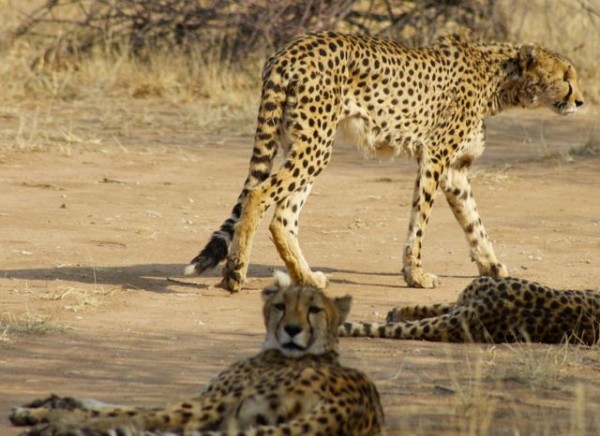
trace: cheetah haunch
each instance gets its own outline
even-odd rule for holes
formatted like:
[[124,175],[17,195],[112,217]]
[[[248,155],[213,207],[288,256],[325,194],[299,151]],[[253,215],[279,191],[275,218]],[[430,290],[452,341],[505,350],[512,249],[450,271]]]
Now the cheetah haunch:
[[26,435],[37,435],[67,434],[72,435],[224,434],[247,435],[378,435],[384,433],[384,417],[376,387],[370,379],[360,371],[343,366],[338,362],[337,343],[337,330],[348,314],[352,297],[330,299],[314,288],[291,285],[288,276],[282,275],[275,279],[274,285],[263,290],[264,316],[267,331],[263,351],[254,357],[233,364],[218,375],[200,396],[162,408],[150,409],[109,405],[95,401],[53,396],[13,409],[10,416],[12,424],[34,426]]
[[555,290],[537,283],[515,278],[500,278],[480,277],[468,285],[454,304],[395,308],[389,312],[385,324],[357,322],[345,322],[340,328],[340,336],[360,336],[452,342],[484,342],[497,343],[523,341],[546,343],[559,343],[565,341],[590,345],[597,343],[600,335],[600,292],[591,290]]
[[[200,273],[226,259],[223,285],[232,292],[241,289],[249,264],[252,241],[259,221],[270,206],[274,205],[274,215],[269,228],[275,245],[294,282],[324,288],[328,281],[323,273],[311,271],[298,243],[298,219],[315,179],[328,164],[338,127],[348,133],[367,154],[411,155],[419,162],[408,233],[403,258],[403,274],[408,286],[428,288],[438,285],[437,276],[423,271],[421,251],[423,235],[429,220],[436,192],[440,186],[471,247],[471,257],[476,263],[481,276],[508,277],[508,270],[497,258],[479,215],[468,178],[469,166],[484,150],[483,118],[512,107],[534,108],[545,106],[562,115],[573,114],[583,102],[575,69],[564,56],[535,45],[485,44],[470,43],[455,37],[444,38],[429,47],[410,49],[391,41],[329,32],[305,35],[286,46],[266,62],[263,73],[263,86],[254,146],[247,179],[230,216],[213,235],[206,246],[184,271]],[[280,168],[272,172],[273,161],[280,146],[286,155]]]

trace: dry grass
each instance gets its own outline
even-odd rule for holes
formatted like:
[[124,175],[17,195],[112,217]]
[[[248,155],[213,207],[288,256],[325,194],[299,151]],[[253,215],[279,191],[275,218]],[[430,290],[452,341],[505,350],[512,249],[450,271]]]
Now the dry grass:
[[123,53],[106,52],[99,49],[80,60],[56,58],[41,68],[33,68],[34,61],[44,52],[44,47],[34,38],[11,39],[10,30],[15,29],[22,16],[18,11],[27,11],[46,2],[35,0],[22,1],[0,0],[0,29],[5,29],[0,35],[0,96],[8,109],[0,110],[0,119],[18,118],[20,128],[0,133],[10,140],[15,150],[34,151],[53,147],[58,143],[69,145],[80,140],[86,143],[97,141],[97,137],[69,131],[69,119],[52,119],[52,113],[37,110],[34,118],[22,116],[19,107],[48,106],[49,102],[65,103],[92,102],[102,114],[101,122],[109,127],[120,125],[126,130],[128,123],[144,123],[144,112],[129,112],[125,118],[121,107],[124,102],[135,100],[156,100],[175,106],[188,106],[202,100],[196,116],[181,122],[198,129],[230,129],[234,125],[245,132],[254,124],[258,104],[261,61],[248,61],[242,65],[233,65],[219,61],[216,54],[217,50],[184,55],[167,51],[149,52],[142,60]]
[[573,347],[566,344],[541,350],[526,343],[509,345],[512,356],[510,365],[491,365],[486,377],[506,382],[515,382],[526,386],[532,390],[547,389],[560,389],[568,377],[567,368],[577,360],[577,347]]
[[[600,358],[600,349],[596,347],[589,348],[570,345],[544,346],[522,343],[482,348],[474,355],[466,351],[460,360],[457,356],[449,356],[448,371],[453,410],[446,413],[457,417],[458,435],[489,435],[498,434],[498,425],[505,426],[506,416],[514,415],[510,422],[512,434],[554,434],[577,435],[589,434],[599,423],[589,415],[594,405],[587,396],[584,376],[580,372],[586,368],[597,363]],[[551,399],[555,402],[553,407],[544,406],[532,407],[539,401],[541,405]],[[562,418],[557,419],[556,413]]]
[[569,155],[574,156],[600,156],[600,133],[592,132],[589,139],[582,145],[578,147],[574,147],[569,151]]
[[590,131],[589,138],[579,145],[573,146],[567,150],[559,151],[548,151],[542,155],[542,159],[560,159],[568,162],[572,162],[579,158],[583,158],[596,157],[600,155],[600,140],[596,131]]
[[[232,115],[238,114],[243,118],[253,118],[256,111],[260,78],[261,60],[245,61],[245,65],[221,63],[216,54],[219,50],[197,53],[185,56],[171,52],[149,53],[142,61],[123,54],[106,53],[100,50],[74,64],[67,60],[59,59],[42,69],[31,69],[32,62],[44,51],[34,37],[13,41],[10,35],[22,18],[21,11],[28,11],[45,2],[40,0],[26,0],[18,3],[13,0],[0,0],[0,28],[5,30],[0,35],[0,46],[5,48],[0,54],[0,95],[6,101],[28,101],[44,99],[74,100],[112,98],[159,98],[180,104],[202,100],[216,109],[210,113],[216,118],[229,121]],[[533,2],[510,0],[497,5],[504,13],[511,37],[514,41],[531,41],[540,42],[571,57],[580,70],[586,95],[596,101],[600,96],[600,86],[594,78],[600,74],[600,17],[584,9],[582,5],[599,8],[587,0],[537,0]]]
[[63,310],[74,312],[78,312],[98,307],[104,304],[107,297],[109,297],[115,290],[106,290],[101,287],[91,289],[87,289],[72,287],[61,288],[51,291],[45,292],[41,297],[42,299],[50,301],[55,301],[60,303]]
[[64,330],[64,326],[54,321],[52,316],[28,312],[23,315],[18,316],[11,313],[5,313],[0,316],[0,342],[8,342],[13,336],[20,335],[47,335],[45,334],[60,332]]

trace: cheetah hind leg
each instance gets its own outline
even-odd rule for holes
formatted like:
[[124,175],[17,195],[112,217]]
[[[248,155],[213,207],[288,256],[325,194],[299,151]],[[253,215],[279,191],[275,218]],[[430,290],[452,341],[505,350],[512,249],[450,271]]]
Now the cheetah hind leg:
[[273,201],[269,194],[273,188],[272,184],[269,179],[251,190],[243,201],[241,216],[235,227],[234,234],[229,255],[223,268],[223,279],[220,285],[232,292],[239,292],[245,280],[249,264],[250,255],[252,244],[258,224],[267,209]]
[[298,221],[300,212],[308,197],[312,188],[312,182],[308,182],[304,187],[288,196],[286,199],[278,203],[272,220],[269,227],[272,237],[274,243],[280,256],[284,262],[292,279],[296,283],[300,283],[322,289],[326,287],[328,283],[327,277],[321,272],[312,272],[303,254],[298,241]]

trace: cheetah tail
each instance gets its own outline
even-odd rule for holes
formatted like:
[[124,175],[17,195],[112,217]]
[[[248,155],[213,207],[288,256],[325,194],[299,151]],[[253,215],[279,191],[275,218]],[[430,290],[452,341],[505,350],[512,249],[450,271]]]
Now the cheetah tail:
[[235,225],[240,219],[243,204],[249,192],[269,177],[280,140],[280,130],[286,102],[287,88],[286,80],[282,74],[283,68],[279,65],[282,59],[276,55],[266,63],[263,72],[263,80],[261,102],[259,109],[253,152],[250,160],[249,171],[244,186],[228,219],[221,225],[220,229],[213,233],[209,242],[184,270],[184,275],[199,274],[216,266],[228,256],[230,247],[234,236]]
[[338,328],[338,333],[340,337],[383,337],[381,338],[390,337],[387,333],[386,324],[359,322],[345,322]]
[[206,270],[213,268],[226,258],[229,251],[230,242],[233,235],[233,227],[230,236],[226,233],[223,233],[221,230],[214,232],[210,240],[201,252],[185,267],[184,272],[185,275],[191,275],[195,273],[199,274]]
[[384,323],[350,322],[346,322],[341,325],[338,330],[339,337],[365,337],[378,338],[401,339],[418,339],[433,340],[432,336],[422,330],[418,321],[404,321],[402,322]]

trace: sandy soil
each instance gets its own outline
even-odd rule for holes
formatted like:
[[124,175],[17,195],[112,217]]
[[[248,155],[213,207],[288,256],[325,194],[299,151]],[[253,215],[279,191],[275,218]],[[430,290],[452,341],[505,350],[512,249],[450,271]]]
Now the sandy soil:
[[[30,106],[6,109],[0,115],[0,314],[4,331],[0,330],[0,414],[6,416],[10,408],[50,392],[155,406],[196,393],[222,366],[257,352],[263,338],[259,290],[281,264],[268,236],[266,219],[256,238],[247,288],[234,296],[217,287],[220,270],[190,279],[179,276],[183,268],[227,215],[242,185],[251,148],[251,127],[234,125],[219,129],[201,129],[188,120],[204,116],[197,106],[168,104],[157,100],[134,100],[99,109],[82,103],[54,103],[51,108]],[[344,362],[370,373],[380,389],[391,434],[597,434],[600,430],[600,352],[597,348],[527,345],[452,345],[405,341],[345,339],[340,344]],[[510,113],[489,121],[487,152],[474,169],[473,183],[479,207],[498,254],[515,275],[557,287],[598,288],[600,281],[600,158],[564,154],[597,136],[597,111],[566,119],[539,111]],[[351,147],[340,144],[328,169],[318,180],[302,217],[300,241],[313,268],[328,273],[331,281],[329,293],[354,295],[353,319],[382,319],[393,305],[451,301],[474,276],[477,268],[469,261],[467,245],[443,198],[439,195],[424,243],[425,269],[441,276],[442,286],[433,290],[408,289],[399,274],[416,164],[410,161],[382,162],[365,161]],[[0,435],[18,434],[2,417]],[[36,135],[27,131],[35,123]]]

